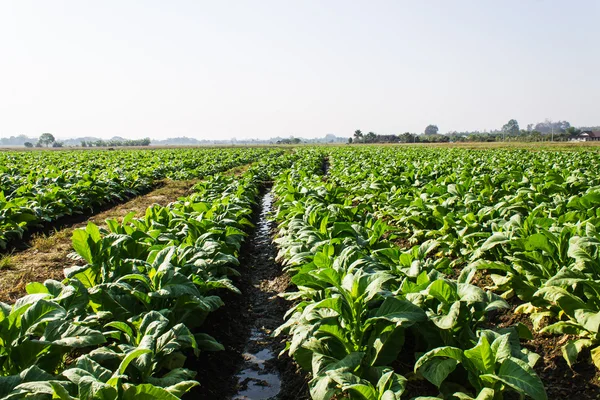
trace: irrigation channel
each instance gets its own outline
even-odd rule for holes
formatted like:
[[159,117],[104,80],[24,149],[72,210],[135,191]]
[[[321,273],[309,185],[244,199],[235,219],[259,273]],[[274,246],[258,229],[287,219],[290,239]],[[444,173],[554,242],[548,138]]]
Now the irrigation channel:
[[192,392],[188,398],[247,400],[300,400],[308,397],[306,379],[287,355],[279,356],[280,351],[284,348],[283,338],[273,338],[272,333],[283,321],[283,317],[290,304],[277,295],[286,291],[289,285],[289,278],[276,261],[277,249],[272,239],[276,224],[268,219],[272,211],[273,197],[270,188],[266,188],[260,202],[260,208],[255,211],[254,228],[241,250],[240,263],[241,278],[234,283],[241,289],[242,295],[226,294],[222,296],[226,306],[215,313],[215,320],[207,319],[205,326],[209,327],[209,333],[225,346],[225,351],[204,354],[204,359],[199,360],[198,377],[201,383],[200,390]]
[[273,330],[282,320],[273,321],[274,317],[278,317],[277,312],[270,307],[270,302],[276,300],[272,297],[278,293],[272,285],[272,274],[279,269],[275,263],[274,247],[271,238],[271,224],[268,218],[271,211],[273,199],[273,194],[269,190],[262,198],[259,220],[251,239],[254,248],[250,258],[256,273],[252,275],[251,280],[252,288],[250,309],[255,318],[254,326],[251,326],[251,333],[243,354],[244,360],[243,369],[237,374],[238,386],[238,391],[233,400],[256,399],[266,399],[273,398],[279,394],[281,389],[281,379],[274,363],[276,356],[270,336]]

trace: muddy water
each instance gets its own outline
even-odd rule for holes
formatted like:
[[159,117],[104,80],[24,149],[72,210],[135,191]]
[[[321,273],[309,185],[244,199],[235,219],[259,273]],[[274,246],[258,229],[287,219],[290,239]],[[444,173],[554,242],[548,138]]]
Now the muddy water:
[[256,227],[254,235],[250,238],[253,250],[248,260],[253,270],[249,295],[251,300],[250,309],[250,317],[254,321],[248,341],[243,352],[244,362],[241,370],[237,375],[237,393],[233,396],[232,400],[247,400],[276,399],[281,389],[281,379],[275,365],[277,354],[274,348],[274,342],[270,335],[272,331],[281,321],[276,298],[277,291],[277,272],[279,268],[274,260],[276,252],[271,236],[272,223],[268,219],[272,207],[273,197],[269,190],[262,198],[260,217]]

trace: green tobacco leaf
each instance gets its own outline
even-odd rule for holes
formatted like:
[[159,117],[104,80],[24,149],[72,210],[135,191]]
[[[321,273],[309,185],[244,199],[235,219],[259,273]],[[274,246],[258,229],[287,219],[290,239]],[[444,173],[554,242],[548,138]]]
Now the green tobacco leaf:
[[79,398],[82,399],[105,400],[117,400],[117,390],[113,387],[108,384],[99,381],[91,376],[84,376],[79,380],[78,384]]
[[567,334],[574,334],[578,335],[586,332],[581,325],[571,321],[560,321],[553,324],[547,326],[540,330],[540,333],[549,333],[558,335]]
[[424,321],[427,319],[425,312],[419,307],[409,301],[391,297],[387,297],[378,309],[376,315],[373,317],[366,320],[366,325],[372,324],[381,319],[396,323],[396,324],[405,323],[411,325],[417,322]]
[[448,376],[448,375],[454,371],[458,363],[457,359],[449,358],[445,359],[441,358],[433,358],[425,363],[419,368],[419,372],[430,382],[439,388],[444,381]]
[[437,357],[445,357],[453,359],[461,363],[463,359],[463,350],[455,347],[448,346],[444,346],[432,350],[422,355],[417,361],[414,368],[414,373],[426,362]]
[[220,343],[213,337],[207,334],[203,333],[197,333],[193,335],[199,349],[206,351],[221,351],[225,350],[224,346]]
[[[474,398],[464,393],[460,392],[454,393],[453,396],[456,397],[461,400],[494,400],[495,396],[495,392],[493,389],[489,388],[483,388],[479,393],[476,398]],[[425,399],[420,397],[414,400],[421,399]]]
[[36,282],[31,282],[26,285],[26,290],[28,294],[45,293],[50,293],[48,289],[42,283]]
[[486,240],[482,245],[479,250],[480,252],[484,252],[493,248],[499,245],[501,245],[510,242],[510,238],[503,233],[499,232],[495,233]]
[[[178,395],[172,391],[167,388],[169,387],[174,387],[179,384],[185,382],[193,382],[197,385],[197,382],[192,381],[197,372],[182,368],[178,368],[170,371],[161,378],[149,377],[147,382],[154,385],[166,388],[173,394]],[[184,390],[189,386],[186,385],[180,388]]]
[[543,384],[539,378],[527,363],[516,358],[509,358],[504,361],[501,366],[497,375],[499,379],[519,392],[527,395],[535,400],[547,400],[547,396]]
[[41,323],[60,319],[66,317],[66,310],[57,304],[55,303],[44,300],[39,300],[24,312],[21,321],[21,334],[25,336],[29,330],[34,328]]
[[74,250],[90,264],[93,262],[92,250],[88,241],[90,235],[83,229],[77,229],[73,232],[72,239],[72,245]]
[[375,350],[375,354],[373,358],[372,365],[377,366],[385,366],[391,364],[396,359],[404,344],[405,338],[404,329],[387,325],[384,329],[382,333],[380,329],[377,329],[372,333],[377,336],[372,345]]
[[553,255],[556,250],[550,244],[549,240],[544,234],[540,233],[536,233],[528,237],[525,241],[525,249],[529,251],[536,250],[541,250],[546,251],[549,255]]
[[82,271],[72,276],[72,278],[79,280],[85,288],[91,288],[95,286],[98,279],[98,275],[90,266]]
[[339,314],[341,315],[343,311],[342,306],[342,299],[339,297],[335,297],[331,298],[328,298],[321,301],[313,304],[312,307],[313,309],[328,308],[335,311]]
[[431,284],[428,288],[429,295],[444,303],[452,303],[459,300],[458,295],[457,287],[455,282],[451,283],[442,279],[438,279]]
[[129,352],[121,362],[117,371],[115,371],[115,374],[122,375],[126,372],[125,371],[130,363],[135,359],[145,354],[150,353],[153,351],[149,349],[138,348]]
[[520,339],[529,340],[533,340],[533,334],[527,325],[524,324],[520,322],[515,325],[515,328],[518,334]]
[[474,364],[480,374],[483,373],[493,373],[495,368],[495,355],[489,342],[486,336],[482,335],[479,340],[478,344],[474,348],[470,349],[464,351],[464,355],[470,362]]
[[[102,333],[82,325],[77,325],[67,322],[66,322],[57,330],[52,330],[52,335],[60,334],[59,338],[52,340],[53,345],[71,347],[76,348],[80,348],[92,346],[105,343],[106,339]],[[49,332],[46,336],[50,336]]]
[[593,345],[593,341],[589,339],[579,339],[577,340],[569,340],[561,349],[564,358],[567,362],[571,369],[577,361],[579,355],[582,350]]
[[591,357],[597,369],[600,369],[600,347],[596,347],[591,350]]
[[182,381],[178,383],[165,388],[169,393],[180,398],[186,393],[194,387],[199,385],[200,384],[196,381],[190,380],[185,380],[187,381]]
[[327,268],[331,267],[332,263],[332,260],[326,255],[321,252],[318,252],[313,259],[314,264],[318,267],[321,268]]
[[64,385],[64,383],[56,381],[50,381],[49,384],[50,384],[55,395],[61,400],[73,400],[74,398],[70,396],[67,390]]
[[86,226],[85,230],[89,235],[90,238],[95,242],[99,242],[102,238],[101,233],[98,226],[91,222],[88,222],[87,226]]
[[360,399],[369,400],[378,400],[377,392],[372,386],[360,383],[358,384],[354,384],[343,386],[344,390],[352,393],[359,396]]
[[393,371],[388,371],[381,376],[377,383],[377,389],[379,393],[384,393],[380,400],[399,400],[401,395],[405,391],[407,379],[403,376],[398,374]]

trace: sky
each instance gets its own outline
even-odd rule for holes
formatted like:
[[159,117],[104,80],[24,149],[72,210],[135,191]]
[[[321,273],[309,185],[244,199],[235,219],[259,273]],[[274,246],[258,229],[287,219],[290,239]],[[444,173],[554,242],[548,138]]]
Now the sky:
[[548,119],[569,121],[574,126],[600,125],[600,0],[551,1],[519,0],[488,1],[436,0],[420,1],[280,0],[216,1],[102,0],[9,0],[0,2],[0,137],[21,134],[35,136],[49,131],[59,138],[90,136],[163,139],[169,137],[186,136],[201,139],[295,137],[350,136],[357,129],[384,134],[422,132],[428,124],[436,124],[441,132],[497,129],[514,117],[522,126]]

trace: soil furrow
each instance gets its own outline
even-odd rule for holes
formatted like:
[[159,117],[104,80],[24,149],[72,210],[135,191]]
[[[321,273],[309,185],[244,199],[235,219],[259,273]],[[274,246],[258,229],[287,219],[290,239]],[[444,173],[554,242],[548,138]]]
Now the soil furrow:
[[240,269],[241,275],[234,284],[242,291],[242,296],[231,293],[219,293],[225,302],[225,307],[210,315],[203,326],[202,331],[212,335],[225,346],[225,351],[201,354],[200,358],[188,367],[198,371],[197,377],[201,384],[197,389],[191,392],[188,398],[225,399],[277,399],[282,400],[292,399],[299,400],[308,398],[305,376],[297,370],[296,366],[287,355],[277,356],[284,347],[283,338],[273,338],[272,333],[283,321],[284,312],[289,308],[288,302],[277,296],[289,288],[289,277],[275,260],[277,249],[272,239],[275,226],[268,218],[271,211],[272,195],[268,190],[261,198],[261,206],[254,214],[255,227],[243,246],[240,258],[241,265]]
[[60,280],[64,278],[63,269],[73,264],[73,260],[67,257],[72,251],[71,238],[74,230],[85,226],[90,222],[100,225],[104,225],[106,219],[121,219],[130,212],[135,212],[138,217],[143,216],[147,208],[154,204],[166,205],[189,193],[190,189],[198,180],[184,181],[177,181],[165,180],[159,188],[141,196],[132,199],[65,228],[57,230],[50,234],[42,234],[33,238],[28,249],[16,253],[4,255],[0,259],[0,301],[10,303],[26,294],[25,289],[28,282],[42,282],[47,279],[55,279]]

